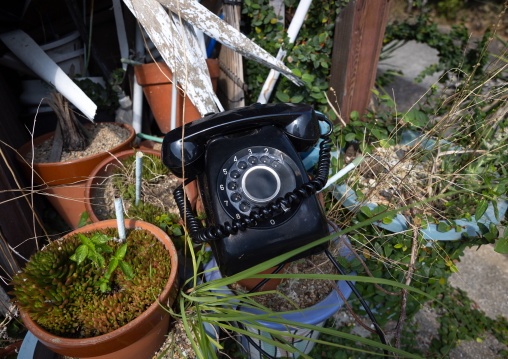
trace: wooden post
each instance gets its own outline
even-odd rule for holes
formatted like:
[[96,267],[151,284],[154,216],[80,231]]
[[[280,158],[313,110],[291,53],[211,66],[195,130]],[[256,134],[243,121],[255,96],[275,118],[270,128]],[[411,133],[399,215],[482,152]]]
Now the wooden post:
[[332,58],[332,66],[330,80],[330,89],[327,96],[346,122],[349,122],[350,112],[357,110],[361,115],[365,113],[371,98],[371,90],[374,85],[377,67],[388,16],[390,0],[378,0],[374,1],[362,0],[351,0],[342,10],[336,20]]
[[[243,84],[243,64],[242,55],[225,46],[221,48],[219,56],[220,66],[219,85],[220,91],[219,98],[226,110],[237,108],[245,106],[245,94]],[[240,30],[241,4],[240,2],[234,5],[230,4],[224,4],[223,7],[224,20],[238,30]]]

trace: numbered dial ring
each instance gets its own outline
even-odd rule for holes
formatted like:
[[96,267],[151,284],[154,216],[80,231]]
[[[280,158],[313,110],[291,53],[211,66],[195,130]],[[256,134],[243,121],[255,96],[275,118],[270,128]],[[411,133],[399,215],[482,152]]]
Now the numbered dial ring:
[[[301,175],[294,161],[285,154],[275,148],[258,146],[254,146],[239,151],[229,158],[224,164],[218,179],[218,196],[224,210],[233,218],[238,218],[242,215],[249,215],[251,211],[257,207],[261,207],[295,189],[297,185],[301,184]],[[281,223],[290,217],[294,211],[289,211],[276,216],[265,225],[270,226]]]

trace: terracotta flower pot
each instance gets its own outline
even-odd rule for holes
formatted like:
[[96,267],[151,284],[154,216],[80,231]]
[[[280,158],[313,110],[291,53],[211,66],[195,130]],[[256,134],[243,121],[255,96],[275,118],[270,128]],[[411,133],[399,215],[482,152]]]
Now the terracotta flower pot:
[[[134,67],[136,77],[138,84],[142,86],[143,90],[159,128],[164,133],[170,132],[172,84],[169,80],[173,78],[173,74],[167,65],[163,62],[139,65]],[[183,94],[179,92],[179,96],[177,97],[176,126],[182,126],[183,124],[191,122],[202,117],[196,108],[187,97],[185,101],[185,122],[182,119],[184,108]],[[211,78],[214,91],[216,91],[218,77],[220,72],[218,59],[207,59],[207,63]]]
[[[55,352],[66,356],[81,357],[136,359],[151,358],[163,343],[168,332],[170,314],[160,305],[171,306],[176,297],[178,288],[177,283],[178,259],[177,253],[172,241],[166,233],[157,227],[145,222],[128,219],[125,223],[127,229],[141,228],[149,231],[163,243],[169,252],[172,266],[170,276],[162,292],[150,307],[138,317],[122,327],[110,333],[91,338],[79,339],[72,339],[60,337],[50,334],[33,321],[27,313],[21,311],[21,317],[29,331],[50,349]],[[116,227],[116,220],[107,220],[101,222],[90,224],[70,233],[66,237],[79,232],[84,232],[112,227]]]
[[[94,222],[100,222],[92,207],[91,199],[95,197],[98,188],[104,179],[112,175],[115,168],[121,165],[121,161],[135,154],[134,150],[127,150],[116,154],[105,159],[94,168],[86,183],[85,194],[85,206],[90,218]],[[194,209],[196,204],[197,194],[197,190],[195,182],[194,182],[186,186],[186,191],[189,199]],[[142,148],[141,151],[146,154],[150,154],[160,158],[161,154],[160,151],[158,151],[146,148]],[[179,178],[180,184],[182,182]]]
[[[131,126],[123,124],[111,123],[121,128],[129,130],[129,137],[125,141],[109,150],[110,151],[79,159],[55,163],[33,163],[33,174],[34,184],[39,185],[53,206],[71,228],[77,228],[82,213],[86,210],[84,198],[85,184],[91,173],[95,167],[112,153],[114,154],[132,147],[134,142],[135,134],[134,130]],[[25,159],[26,154],[32,150],[32,142],[28,142],[19,149],[17,158],[24,172],[28,178],[32,178],[32,169],[29,163]],[[34,139],[33,145],[37,146],[53,136],[54,136],[54,131]]]

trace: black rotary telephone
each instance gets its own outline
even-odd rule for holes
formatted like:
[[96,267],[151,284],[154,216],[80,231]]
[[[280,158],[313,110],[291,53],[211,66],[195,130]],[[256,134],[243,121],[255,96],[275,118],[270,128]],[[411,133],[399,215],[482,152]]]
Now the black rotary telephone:
[[[210,242],[221,271],[225,276],[233,274],[328,235],[328,227],[322,207],[314,194],[324,186],[328,177],[330,158],[329,136],[332,130],[332,124],[325,116],[315,113],[310,106],[298,104],[256,104],[251,106],[215,114],[211,114],[168,133],[163,140],[162,157],[164,163],[177,177],[187,177],[186,184],[196,178],[207,216],[208,227],[204,228],[194,214],[181,186],[173,192],[182,217],[186,217],[188,229],[192,240],[197,243]],[[306,151],[316,144],[322,138],[317,174],[312,180],[305,170],[298,153]],[[298,258],[324,250],[327,243],[300,254]],[[328,134],[321,135],[319,121],[326,121],[329,126]]]

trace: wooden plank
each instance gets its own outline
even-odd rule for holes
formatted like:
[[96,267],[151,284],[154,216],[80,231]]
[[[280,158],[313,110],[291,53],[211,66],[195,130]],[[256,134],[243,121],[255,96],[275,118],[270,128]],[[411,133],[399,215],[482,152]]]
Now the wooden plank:
[[[334,40],[334,51],[343,51],[347,53],[347,62],[343,62],[346,54],[337,55],[338,59],[332,58],[333,83],[331,87],[335,89],[337,96],[330,90],[329,97],[332,102],[336,97],[343,118],[348,122],[350,113],[356,110],[361,114],[365,113],[371,98],[371,90],[374,85],[377,67],[389,10],[390,0],[379,0],[375,1],[361,0],[356,0],[354,6],[354,16],[349,47],[347,43],[347,36],[351,26],[347,20],[338,19],[339,27],[336,31],[340,31],[341,24],[345,24],[345,33]],[[351,9],[346,6],[343,11],[347,12],[346,16],[350,16]],[[341,82],[345,75],[343,86]]]
[[[225,46],[221,48],[219,56],[221,71],[219,77],[219,87],[223,96],[219,97],[226,110],[237,108],[245,106],[245,96],[244,89],[239,85],[243,84],[243,62],[242,55]],[[224,21],[225,21],[239,31],[240,29],[240,14],[241,6],[225,4],[223,7]]]
[[345,88],[347,73],[347,66],[349,59],[351,44],[353,33],[354,18],[356,5],[356,0],[350,0],[348,4],[342,9],[336,19],[334,34],[334,42],[332,50],[332,64],[330,78],[330,88],[328,92],[328,98],[338,112],[340,116],[344,117],[342,113],[342,109],[343,105],[342,100],[345,94]]

